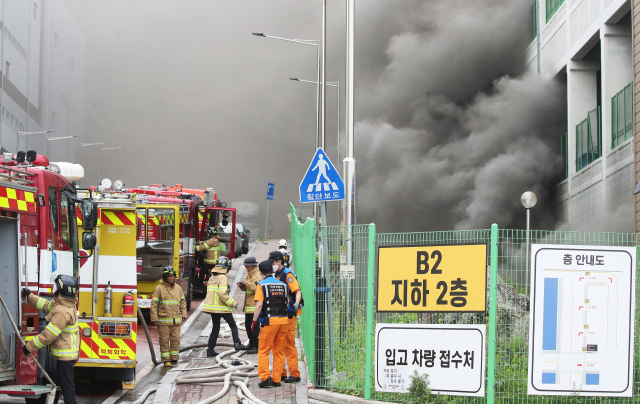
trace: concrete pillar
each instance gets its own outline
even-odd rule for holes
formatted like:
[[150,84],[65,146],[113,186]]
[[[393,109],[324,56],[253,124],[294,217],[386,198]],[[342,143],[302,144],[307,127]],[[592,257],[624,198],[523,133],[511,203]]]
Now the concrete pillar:
[[569,195],[569,221],[573,221],[576,216],[572,204],[572,196],[581,190],[572,188],[572,178],[576,173],[576,125],[585,119],[589,111],[597,107],[598,102],[597,97],[597,72],[600,68],[600,61],[584,61],[580,60],[576,61],[570,60],[567,66],[567,101],[568,125],[567,129],[568,135],[567,143],[568,147],[569,171],[568,179]]
[[597,71],[600,70],[600,61],[576,61],[570,60],[567,66],[567,75],[568,129],[569,173],[569,178],[576,173],[576,125],[587,118],[587,113],[597,107]]
[[[612,123],[612,106],[611,99],[633,80],[631,25],[613,25],[605,24],[601,30],[601,87],[602,122],[603,166],[604,173],[603,178],[603,206],[607,209],[611,208],[606,206],[607,192],[607,159],[611,151]],[[614,165],[611,169],[615,169]]]

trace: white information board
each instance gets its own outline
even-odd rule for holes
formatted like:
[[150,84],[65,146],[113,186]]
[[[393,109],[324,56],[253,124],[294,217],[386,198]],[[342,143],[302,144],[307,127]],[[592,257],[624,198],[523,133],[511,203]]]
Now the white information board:
[[377,323],[375,338],[376,348],[375,385],[376,391],[387,392],[407,392],[411,382],[410,378],[416,370],[419,374],[428,374],[431,392],[439,394],[469,396],[484,396],[485,366],[485,325],[433,325],[411,324],[385,324]]
[[636,247],[571,246],[534,244],[531,248],[531,297],[528,394],[539,395],[619,396],[632,397],[635,286],[636,258]]

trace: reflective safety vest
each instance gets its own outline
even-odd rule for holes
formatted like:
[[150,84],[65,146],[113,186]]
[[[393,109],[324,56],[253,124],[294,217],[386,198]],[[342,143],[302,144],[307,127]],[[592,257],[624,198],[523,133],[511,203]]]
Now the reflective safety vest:
[[198,245],[197,250],[205,253],[204,263],[215,265],[220,254],[221,248],[220,249],[221,244],[218,237],[214,235],[214,237],[202,242]]
[[162,325],[178,325],[182,322],[182,318],[187,316],[186,301],[182,288],[178,285],[171,287],[163,283],[157,286],[153,293],[150,314],[150,321],[157,321]]
[[[287,285],[287,274],[292,274],[296,279],[297,281],[297,277],[294,272],[290,269],[286,267],[284,267],[281,272],[278,276],[279,280]],[[288,304],[288,309],[291,309],[295,303],[295,294],[291,293],[290,293],[288,297],[289,297]],[[304,307],[304,300],[302,296],[301,295],[300,306],[301,308]],[[287,290],[289,291],[289,289],[287,286]],[[301,289],[299,293],[302,293]]]
[[78,356],[81,341],[79,333],[79,328],[77,318],[76,303],[75,299],[60,297],[55,297],[54,300],[48,300],[37,296],[31,292],[28,298],[28,304],[47,314],[45,318],[48,322],[46,328],[38,335],[34,337],[27,337],[27,347],[31,353],[48,346],[52,356],[58,360],[65,361],[75,360]]
[[212,275],[209,280],[207,286],[207,293],[202,311],[208,313],[231,313],[233,308],[237,303],[229,294],[229,289],[228,280],[226,274],[212,272]]
[[264,299],[259,319],[261,326],[268,326],[270,317],[287,317],[287,307],[288,289],[284,283],[270,275],[257,284],[262,288],[262,293]]

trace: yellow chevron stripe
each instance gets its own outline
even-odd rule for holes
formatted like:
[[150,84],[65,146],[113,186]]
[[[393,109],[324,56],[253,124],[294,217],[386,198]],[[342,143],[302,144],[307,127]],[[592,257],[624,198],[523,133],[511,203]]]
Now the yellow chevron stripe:
[[133,223],[135,224],[136,220],[135,218],[136,214],[133,212],[123,212],[128,219]]
[[124,223],[116,216],[114,212],[110,211],[104,211],[103,214],[108,217],[111,222],[115,225],[123,225]]

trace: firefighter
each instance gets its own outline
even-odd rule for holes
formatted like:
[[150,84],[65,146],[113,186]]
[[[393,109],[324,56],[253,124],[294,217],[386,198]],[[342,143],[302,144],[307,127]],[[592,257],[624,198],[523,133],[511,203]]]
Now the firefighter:
[[218,355],[215,349],[220,328],[220,322],[223,318],[230,327],[234,344],[235,350],[249,350],[249,346],[242,345],[238,333],[238,329],[232,314],[232,309],[237,307],[237,303],[229,294],[229,288],[227,275],[230,265],[228,257],[223,257],[218,258],[216,266],[212,270],[212,275],[209,279],[207,287],[207,293],[202,311],[211,315],[212,321],[212,330],[209,339],[207,353],[207,357],[214,357]]
[[175,366],[178,364],[180,344],[180,329],[182,321],[187,319],[186,299],[181,287],[175,285],[176,275],[175,270],[170,266],[165,266],[163,273],[163,282],[154,289],[150,312],[150,319],[152,324],[158,324],[158,331],[160,343],[161,359],[166,367]]
[[[273,268],[271,260],[260,262],[258,267],[263,280],[259,282],[255,295],[255,310],[251,327],[254,332],[259,332],[258,375],[261,380],[259,388],[279,387],[284,367],[284,345],[287,334],[288,326],[287,310],[288,290],[285,284],[273,277]],[[273,371],[269,372],[269,354],[273,352]]]
[[283,254],[279,251],[274,251],[269,254],[269,259],[272,263],[275,278],[287,285],[289,298],[287,306],[288,324],[288,329],[284,348],[284,352],[289,372],[288,378],[286,370],[283,366],[282,377],[285,383],[295,383],[301,381],[298,365],[298,355],[295,343],[296,317],[302,314],[301,307],[302,294],[295,275],[290,269],[285,267]]
[[246,353],[253,354],[258,353],[258,341],[259,333],[254,335],[252,328],[248,326],[252,323],[252,321],[255,309],[255,301],[254,299],[257,286],[257,282],[261,281],[262,277],[258,269],[258,263],[255,257],[247,257],[244,261],[244,265],[247,271],[246,275],[242,282],[238,282],[238,285],[241,290],[246,292],[246,294],[243,311],[245,314],[245,320],[246,330],[250,343],[251,349]]
[[279,242],[279,250],[283,255],[284,261],[283,263],[285,267],[290,268],[291,268],[292,264],[292,255],[288,250],[288,245],[286,239],[281,239]]
[[224,252],[224,244],[221,245],[217,230],[213,228],[206,230],[207,237],[199,242],[196,247],[196,251],[201,252],[205,255],[204,262],[200,270],[196,284],[197,286],[204,285],[204,281],[210,277],[211,270],[216,264],[217,260],[220,256],[221,246]]
[[56,288],[53,301],[36,296],[27,288],[23,288],[22,295],[27,298],[27,303],[48,315],[44,318],[48,321],[47,327],[37,336],[29,341],[22,349],[25,356],[47,346],[57,362],[57,372],[51,374],[61,389],[65,404],[75,404],[74,365],[77,360],[79,352],[80,340],[76,306],[79,287],[77,280],[71,276],[65,275],[58,275],[54,281]]

